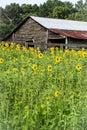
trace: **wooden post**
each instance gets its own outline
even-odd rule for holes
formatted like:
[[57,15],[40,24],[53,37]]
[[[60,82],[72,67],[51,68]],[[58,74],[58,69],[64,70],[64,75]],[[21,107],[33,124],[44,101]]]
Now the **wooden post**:
[[46,43],[44,45],[44,49],[47,49],[48,44],[47,46],[48,42],[48,31],[47,29],[46,36]]
[[12,35],[12,40],[14,43],[14,32]]
[[68,49],[68,45],[67,47],[68,42],[68,38],[66,36],[65,41],[65,49]]

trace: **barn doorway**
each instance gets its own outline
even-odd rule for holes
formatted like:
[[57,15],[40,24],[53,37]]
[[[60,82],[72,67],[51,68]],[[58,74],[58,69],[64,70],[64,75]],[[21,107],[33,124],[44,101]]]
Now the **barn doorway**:
[[32,47],[33,49],[34,47],[34,39],[30,39],[26,41],[25,44],[26,48]]

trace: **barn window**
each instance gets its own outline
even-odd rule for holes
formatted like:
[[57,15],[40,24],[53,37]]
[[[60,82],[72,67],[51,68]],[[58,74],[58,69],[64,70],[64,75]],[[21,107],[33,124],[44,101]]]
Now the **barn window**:
[[34,48],[34,39],[30,39],[26,41],[25,45],[27,48],[32,47]]
[[65,43],[65,39],[49,39],[49,42],[54,43],[59,43],[64,44]]

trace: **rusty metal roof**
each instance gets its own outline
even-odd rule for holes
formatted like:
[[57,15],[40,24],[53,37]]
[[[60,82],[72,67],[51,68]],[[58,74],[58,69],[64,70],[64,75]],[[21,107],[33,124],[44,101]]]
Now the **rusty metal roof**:
[[87,31],[80,31],[68,30],[64,30],[54,29],[50,29],[52,32],[60,34],[65,36],[68,37],[82,39],[87,39]]
[[87,22],[78,21],[70,20],[59,19],[47,18],[39,17],[31,16],[32,19],[39,23],[39,24],[52,31],[55,33],[61,34],[68,37],[80,39],[87,39]]

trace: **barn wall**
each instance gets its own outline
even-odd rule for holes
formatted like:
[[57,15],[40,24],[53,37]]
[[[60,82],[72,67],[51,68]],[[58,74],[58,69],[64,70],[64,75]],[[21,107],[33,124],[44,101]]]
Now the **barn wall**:
[[35,47],[40,47],[42,50],[44,47],[44,43],[48,42],[47,41],[47,30],[43,27],[41,26],[36,22],[30,18],[18,29],[17,30],[14,34],[13,33],[11,37],[9,37],[9,41],[14,41],[15,43],[19,43],[23,45],[27,42],[25,41],[28,41],[32,39],[34,42],[33,44],[35,44]]
[[73,48],[77,49],[75,48],[79,49],[85,47],[83,48],[87,48],[87,39],[76,39],[68,38],[68,42],[69,48]]
[[49,41],[51,39],[58,39],[59,37],[59,35],[55,33],[51,32],[53,31],[48,31],[48,37]]

